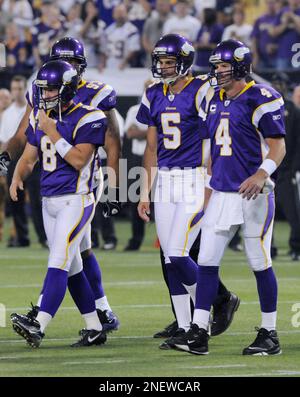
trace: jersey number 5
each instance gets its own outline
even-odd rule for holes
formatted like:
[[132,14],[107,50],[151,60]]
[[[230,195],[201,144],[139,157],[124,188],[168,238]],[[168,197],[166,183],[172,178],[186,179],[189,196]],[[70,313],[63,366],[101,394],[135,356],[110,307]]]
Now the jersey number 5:
[[51,141],[48,136],[44,135],[41,139],[41,150],[43,154],[43,170],[51,172],[55,170],[57,165],[56,150],[55,146],[54,145]]
[[215,134],[216,144],[221,146],[220,153],[221,156],[231,156],[232,154],[232,150],[231,146],[232,142],[232,139],[229,133],[229,119],[225,118],[222,118]]
[[[170,149],[173,150],[177,149],[180,146],[181,142],[181,132],[179,128],[174,125],[175,124],[180,124],[180,113],[162,113],[161,116],[161,122],[162,126],[163,134],[171,136],[172,137],[164,137],[164,145],[166,149]],[[172,123],[172,125],[169,124]]]

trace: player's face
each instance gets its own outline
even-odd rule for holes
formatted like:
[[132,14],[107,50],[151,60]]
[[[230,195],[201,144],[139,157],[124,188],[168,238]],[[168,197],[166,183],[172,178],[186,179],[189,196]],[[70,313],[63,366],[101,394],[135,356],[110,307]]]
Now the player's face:
[[43,89],[42,92],[43,99],[48,101],[54,99],[58,96],[58,89]]
[[176,76],[176,58],[172,57],[160,57],[159,60],[159,64],[158,66],[161,70],[162,78],[167,78]]
[[232,67],[230,63],[228,63],[222,62],[215,65],[215,71],[218,82],[218,85],[222,88],[226,89],[227,88],[232,84],[233,80],[234,79],[228,77],[231,75],[231,69]]

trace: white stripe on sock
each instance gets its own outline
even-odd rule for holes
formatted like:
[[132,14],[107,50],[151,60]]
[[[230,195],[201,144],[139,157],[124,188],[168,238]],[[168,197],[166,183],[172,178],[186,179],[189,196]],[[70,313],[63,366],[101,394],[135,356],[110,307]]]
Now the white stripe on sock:
[[36,319],[40,324],[41,328],[40,328],[43,333],[45,329],[48,325],[52,319],[52,317],[49,313],[41,311],[40,310],[36,318]]
[[276,328],[276,323],[277,315],[277,311],[269,313],[267,313],[261,312],[262,319],[261,328],[264,328],[269,331],[277,329]]
[[91,329],[99,331],[102,330],[102,326],[97,315],[97,312],[95,311],[90,313],[84,314],[82,314],[82,316],[86,324],[86,329],[91,330]]
[[195,309],[194,312],[193,319],[193,323],[197,324],[199,327],[200,328],[204,328],[202,329],[208,330],[209,320],[210,316],[210,312],[202,309]]
[[112,310],[109,304],[106,296],[103,297],[96,300],[95,301],[96,308],[101,310],[102,311],[106,310],[111,311],[113,311]]
[[179,328],[182,328],[187,331],[190,327],[191,319],[190,298],[190,294],[185,294],[183,295],[173,295],[171,296],[174,307]]

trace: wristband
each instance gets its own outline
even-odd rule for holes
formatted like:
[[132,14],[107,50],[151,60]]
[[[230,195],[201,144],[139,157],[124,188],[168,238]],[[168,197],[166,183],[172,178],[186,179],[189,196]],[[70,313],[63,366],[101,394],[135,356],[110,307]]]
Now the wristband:
[[277,168],[277,166],[274,160],[269,159],[265,159],[262,164],[261,164],[259,168],[264,170],[270,176],[274,173]]
[[62,158],[64,158],[69,151],[73,148],[73,146],[67,142],[64,138],[60,138],[55,144],[56,151],[57,151]]

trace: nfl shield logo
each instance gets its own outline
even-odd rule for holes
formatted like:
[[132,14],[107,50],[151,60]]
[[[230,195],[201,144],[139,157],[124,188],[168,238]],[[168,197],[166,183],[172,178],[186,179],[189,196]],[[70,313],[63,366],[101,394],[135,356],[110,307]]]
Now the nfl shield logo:
[[229,105],[231,101],[229,100],[225,100],[224,105],[225,107],[229,106]]
[[173,101],[175,96],[173,95],[175,94],[169,94],[168,97],[169,101],[173,102],[171,101]]

